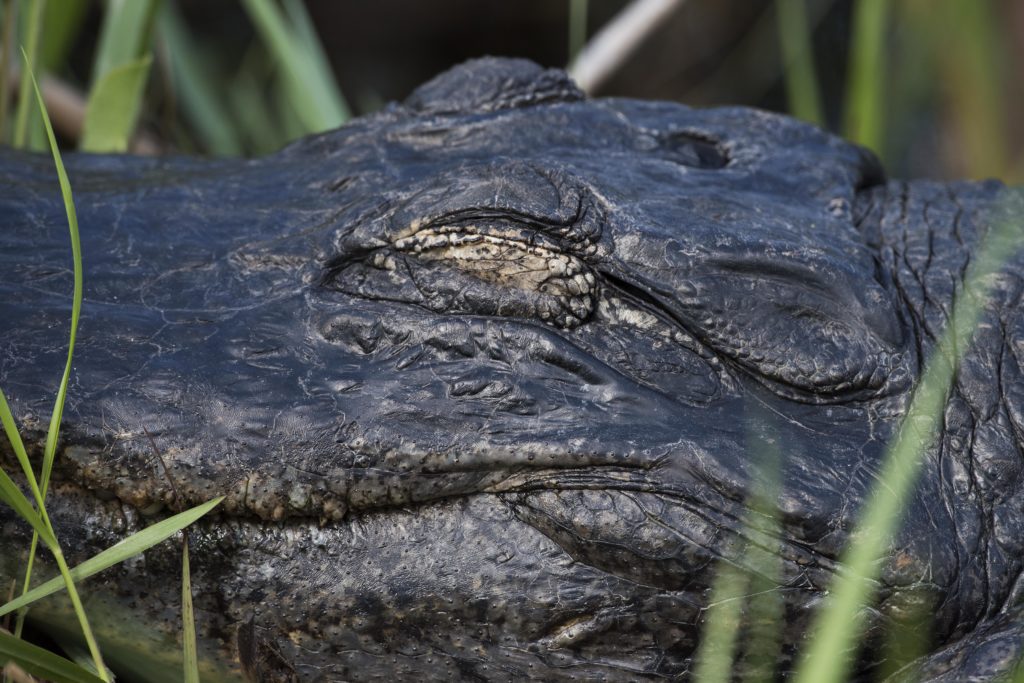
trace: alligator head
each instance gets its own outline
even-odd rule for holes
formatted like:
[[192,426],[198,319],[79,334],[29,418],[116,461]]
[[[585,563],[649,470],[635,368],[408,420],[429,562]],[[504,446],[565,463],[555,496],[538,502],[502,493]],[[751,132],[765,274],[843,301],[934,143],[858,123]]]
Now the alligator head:
[[[84,557],[162,514],[224,494],[219,516],[194,528],[194,581],[205,657],[260,675],[330,680],[406,676],[433,679],[685,677],[691,669],[716,567],[753,541],[770,544],[783,566],[774,586],[784,607],[779,672],[790,666],[902,416],[921,367],[942,327],[999,185],[887,182],[871,154],[790,118],[747,109],[692,110],[675,104],[585,98],[562,73],[519,61],[487,59],[464,64],[423,86],[406,102],[255,161],[72,156],[67,161],[83,230],[85,301],[52,503],[72,555]],[[922,672],[932,678],[983,675],[1008,667],[1019,642],[1022,495],[1019,429],[1024,422],[1019,265],[1009,264],[948,402],[944,424],[884,565],[857,671],[872,676],[886,659],[880,635],[914,605],[927,605],[933,617]],[[5,151],[1,156],[0,380],[26,433],[40,444],[65,353],[70,291],[65,220],[49,159]],[[133,607],[151,624],[177,603],[177,551],[168,547],[91,584],[96,604]],[[749,495],[773,449],[779,453],[778,534],[755,540],[746,524]],[[7,521],[4,546],[23,548],[24,530]],[[100,628],[112,635],[130,621],[120,616]]]

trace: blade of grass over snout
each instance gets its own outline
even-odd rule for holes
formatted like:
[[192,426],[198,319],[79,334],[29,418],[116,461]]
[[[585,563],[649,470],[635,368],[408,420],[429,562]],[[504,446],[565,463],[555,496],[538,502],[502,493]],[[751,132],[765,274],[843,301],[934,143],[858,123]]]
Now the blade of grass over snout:
[[152,60],[151,56],[147,55],[142,58],[118,65],[107,72],[94,87],[88,101],[80,148],[86,151],[97,152],[126,152],[135,127],[142,102],[142,97]]
[[884,158],[883,121],[883,98],[885,90],[884,64],[885,35],[887,22],[888,0],[858,0],[854,6],[854,16],[847,82],[844,123],[844,133],[846,137],[873,150]]
[[[58,543],[44,503],[42,492],[25,454],[25,448],[19,437],[11,437],[12,430],[16,435],[5,397],[3,414],[4,428],[18,458],[22,463],[38,511],[37,515],[44,528],[39,528],[39,524],[32,524],[35,531],[32,544],[34,556],[36,543],[36,534],[45,543],[57,565],[78,619],[85,641],[101,679],[108,680],[101,655],[77,590],[71,577],[70,570]],[[60,158],[60,153],[46,109],[35,75],[29,65],[29,55],[23,50],[25,61],[25,74],[32,81],[32,85],[50,144],[50,150],[60,183],[60,190],[68,214],[73,244],[78,242],[78,221],[74,219],[75,211],[71,193],[71,185]],[[14,486],[5,472],[0,479],[0,488],[4,489],[4,500],[19,506],[19,489],[16,497],[8,488],[8,484]],[[81,254],[76,247],[73,251],[75,258],[76,281],[81,277],[82,263]],[[81,307],[82,292],[80,286],[76,291],[76,299],[75,306]],[[61,392],[65,391],[69,376],[66,374],[62,381]],[[31,578],[31,558],[29,568],[26,573],[26,588]],[[56,433],[47,434],[47,441],[51,438],[56,442]],[[25,517],[32,523],[32,515]],[[58,403],[62,411],[62,398]],[[50,432],[55,432],[52,422]],[[55,423],[59,426],[59,417]],[[19,623],[23,617],[19,615]]]
[[[156,523],[130,536],[78,565],[69,571],[70,578],[80,581],[133,557],[158,544],[182,530],[209,512],[222,501],[224,497],[219,497]],[[63,585],[59,578],[54,578],[39,585],[4,605],[0,606],[0,616],[4,615],[61,590]]]
[[[26,69],[35,72],[44,6],[44,0],[29,0],[26,20],[24,24],[25,30],[23,37]],[[25,78],[23,72],[19,87],[16,118],[13,136],[13,146],[19,148],[25,147],[28,141],[30,117],[34,106],[30,97],[31,93],[29,79]],[[4,45],[3,49],[8,49],[8,45]]]
[[782,56],[789,110],[792,115],[819,126],[824,125],[821,100],[814,63],[814,57],[806,5],[806,0],[776,0],[776,11],[779,40]]
[[242,146],[226,106],[222,100],[221,86],[211,77],[209,68],[201,59],[202,52],[187,28],[176,3],[166,1],[161,4],[157,18],[157,33],[165,45],[174,89],[185,115],[199,137],[206,150],[219,156],[242,154]]
[[745,571],[735,565],[723,562],[718,565],[711,593],[711,600],[706,610],[708,615],[695,658],[696,664],[694,679],[697,683],[728,683],[732,678],[732,670],[748,583]]
[[56,683],[100,683],[104,680],[74,663],[47,650],[28,643],[0,630],[0,661],[14,661],[26,672],[39,678]]
[[965,278],[963,290],[955,303],[947,328],[941,336],[920,380],[898,434],[886,454],[876,479],[877,483],[867,499],[859,522],[841,558],[842,571],[836,576],[811,633],[815,634],[804,654],[795,679],[799,683],[828,683],[846,680],[863,617],[863,607],[872,599],[873,587],[885,549],[898,528],[904,502],[913,489],[925,451],[933,441],[941,426],[945,403],[960,361],[969,344],[984,307],[990,279],[1020,247],[1024,233],[1021,223],[1024,218],[1004,216],[997,220],[981,244]]
[[289,25],[279,7],[270,0],[243,0],[243,4],[263,41],[281,66],[293,100],[293,105],[309,132],[318,132],[340,126],[348,117],[348,109],[334,80],[326,71],[326,66],[318,66],[317,48],[311,47],[303,43],[301,36],[304,29]]
[[[721,560],[711,588],[711,600],[707,609],[707,618],[695,658],[696,666],[694,680],[698,683],[725,683],[734,679],[738,672],[742,680],[766,681],[774,679],[775,662],[778,654],[778,626],[783,616],[779,588],[781,577],[781,559],[775,550],[780,534],[776,501],[778,497],[781,463],[776,445],[750,435],[751,451],[758,455],[761,463],[757,476],[753,478],[747,502],[748,513],[741,524],[746,546],[735,561]],[[741,648],[743,657],[736,662],[736,655]],[[740,647],[741,633],[744,638]]]
[[191,586],[188,536],[186,532],[183,543],[182,556],[182,603],[184,683],[199,683],[198,661],[196,641],[196,636]]

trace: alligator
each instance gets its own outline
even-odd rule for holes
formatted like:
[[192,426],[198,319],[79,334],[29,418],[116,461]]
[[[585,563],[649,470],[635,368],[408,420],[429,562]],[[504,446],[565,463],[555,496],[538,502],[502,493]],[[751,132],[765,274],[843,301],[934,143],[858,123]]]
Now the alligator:
[[[405,101],[255,160],[70,154],[66,161],[80,220],[85,269],[85,297],[50,506],[69,559],[75,563],[171,512],[225,495],[216,513],[190,529],[200,656],[210,680],[688,680],[692,675],[717,571],[725,564],[744,567],[743,548],[758,543],[779,560],[769,592],[778,597],[776,677],[794,668],[877,473],[1005,189],[999,182],[889,181],[872,153],[792,118],[747,108],[692,109],[675,103],[586,98],[563,72],[521,60],[486,58],[460,65],[424,84]],[[852,675],[856,680],[988,680],[1011,671],[1024,642],[1022,437],[1024,433],[1024,259],[1013,257],[993,280],[991,297],[947,397],[941,426],[880,568]],[[66,225],[52,161],[41,154],[0,152],[0,383],[37,458],[68,345],[71,282]],[[81,585],[113,667],[150,681],[179,648],[180,545],[168,543]],[[20,575],[29,530],[4,511],[0,578]],[[914,614],[927,616],[913,658],[898,662],[886,637]],[[749,526],[752,490],[774,475],[774,532]],[[54,595],[29,614],[39,629],[73,631],[64,599]]]

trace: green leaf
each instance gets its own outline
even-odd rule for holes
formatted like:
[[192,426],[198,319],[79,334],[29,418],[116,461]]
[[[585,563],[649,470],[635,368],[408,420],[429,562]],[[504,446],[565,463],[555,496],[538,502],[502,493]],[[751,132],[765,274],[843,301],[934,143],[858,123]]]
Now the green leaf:
[[[70,570],[71,579],[80,581],[143,552],[161,542],[199,519],[222,501],[224,497],[220,497],[156,523],[132,535]],[[0,607],[0,617],[62,589],[64,583],[58,578],[53,578]]]
[[[26,72],[34,72],[36,64],[42,20],[43,0],[30,0],[27,7],[28,12],[25,23],[23,37],[26,44],[22,51],[25,56]],[[19,92],[13,142],[14,147],[25,147],[29,137],[29,130],[30,116],[34,108],[30,96],[31,91],[29,79],[22,77],[19,87]]]
[[83,129],[81,149],[94,152],[126,152],[141,106],[142,95],[151,63],[149,55],[113,68],[103,76],[94,87],[89,99]]
[[17,514],[28,523],[44,542],[51,547],[56,546],[56,540],[30,502],[9,476],[4,471],[0,469],[0,499],[14,509]]
[[[101,680],[110,680],[95,638],[70,574],[67,564],[54,533],[46,511],[43,496],[33,477],[29,467],[28,477],[46,533],[38,534],[47,544],[59,569],[73,607]],[[77,242],[77,221],[70,188],[49,117],[34,74],[29,65],[29,59],[25,54],[26,72],[30,78],[58,173],[63,199],[68,215],[73,242]],[[76,284],[75,289],[79,308],[81,296],[81,258],[76,246],[75,251]],[[48,437],[55,440],[59,425],[59,415],[56,426],[51,422]],[[63,409],[63,397],[59,395],[55,410],[55,415]],[[30,579],[32,557],[30,556],[25,585],[26,589]],[[74,325],[72,331],[70,354],[74,344]],[[23,615],[19,615],[18,626],[20,631]],[[49,476],[44,462],[44,476]],[[35,536],[32,543],[34,553]],[[49,459],[52,465],[52,454]]]
[[49,651],[21,640],[0,629],[0,660],[13,661],[31,675],[56,683],[102,683],[102,679],[72,662]]
[[845,106],[844,135],[852,140],[871,149],[884,157],[883,141],[883,99],[885,91],[885,37],[889,7],[891,3],[886,0],[858,0],[854,6],[854,20]]
[[183,629],[184,679],[185,683],[200,683],[198,668],[198,659],[196,641],[196,635],[192,597],[189,560],[189,549],[188,538],[186,534],[182,552],[182,611]]
[[224,84],[212,79],[209,64],[202,59],[203,53],[196,44],[181,16],[176,3],[164,1],[158,14],[157,29],[160,37],[165,45],[175,92],[181,104],[183,112],[198,134],[207,150],[217,155],[240,155],[242,151],[241,143],[223,99]]
[[108,0],[95,60],[93,64],[92,83],[94,88],[111,70],[138,59],[147,50],[156,7],[156,0]]
[[308,45],[301,38],[304,28],[289,26],[278,6],[270,0],[242,0],[244,5],[267,47],[280,64],[291,94],[293,106],[310,133],[338,127],[348,118],[348,110],[333,78],[319,62],[315,48]]
[[79,33],[90,3],[79,0],[47,0],[43,16],[43,33],[44,39],[40,47],[39,63],[44,70],[57,70],[64,65]]
[[786,87],[790,114],[820,126],[824,124],[821,100],[815,68],[810,29],[807,13],[806,0],[776,0],[776,11],[778,19],[779,41],[782,53]]

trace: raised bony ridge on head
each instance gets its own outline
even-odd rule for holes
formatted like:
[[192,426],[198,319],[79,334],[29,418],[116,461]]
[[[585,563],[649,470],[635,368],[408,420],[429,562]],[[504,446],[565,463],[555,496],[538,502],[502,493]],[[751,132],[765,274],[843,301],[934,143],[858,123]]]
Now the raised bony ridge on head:
[[565,72],[559,69],[546,69],[528,60],[487,57],[469,61],[454,67],[417,88],[403,103],[406,107],[419,113],[444,114],[485,113],[559,101],[570,102],[585,99],[585,95]]

